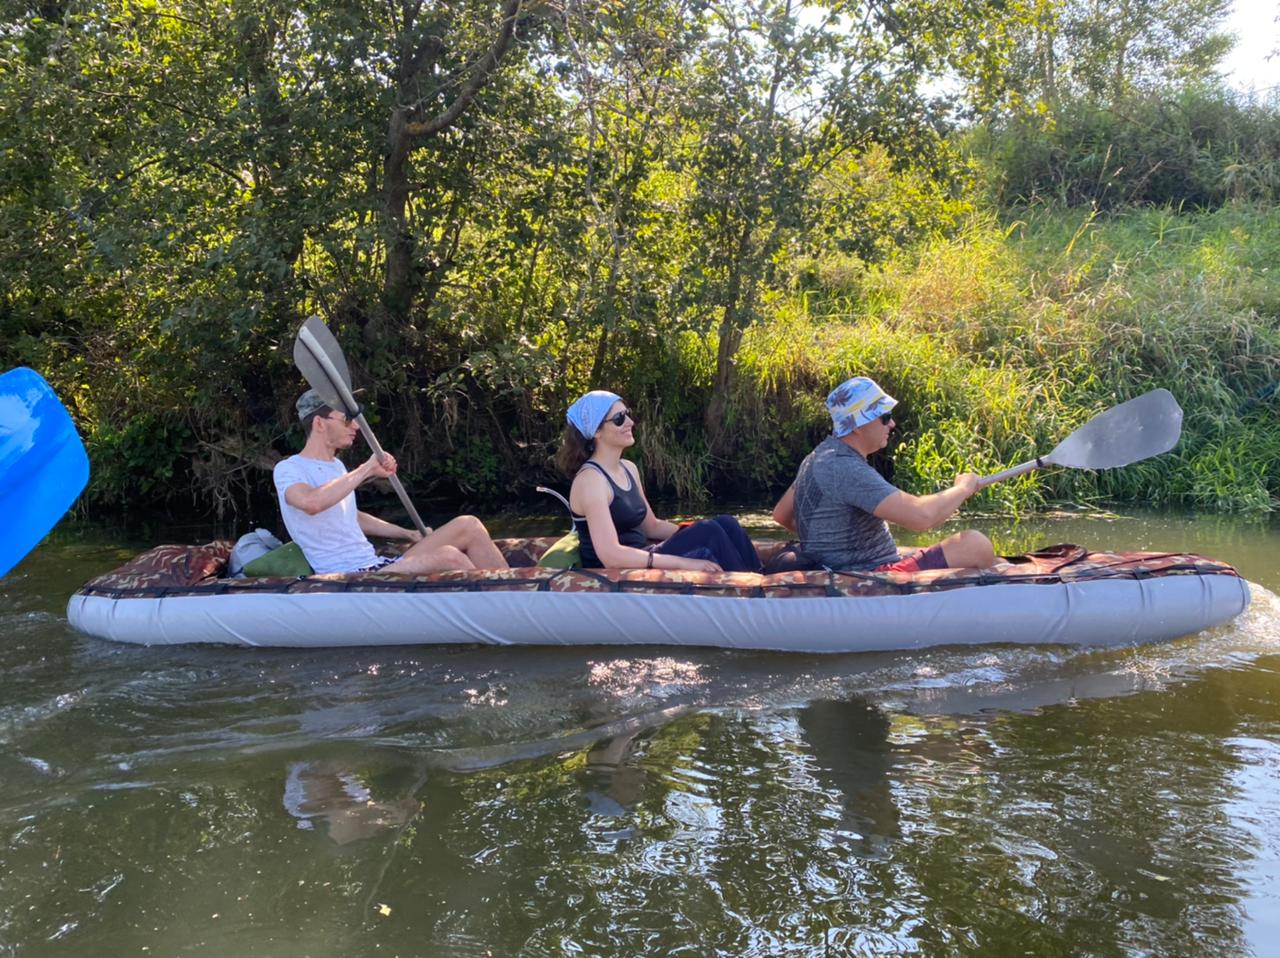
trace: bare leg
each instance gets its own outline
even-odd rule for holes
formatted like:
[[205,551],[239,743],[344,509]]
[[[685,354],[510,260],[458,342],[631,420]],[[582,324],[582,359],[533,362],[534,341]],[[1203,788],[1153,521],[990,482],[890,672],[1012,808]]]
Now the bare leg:
[[412,557],[428,554],[446,547],[461,554],[468,560],[466,565],[437,566],[437,568],[508,568],[507,562],[492,540],[482,522],[474,516],[464,515],[453,519],[433,531],[423,539],[411,547],[396,565],[399,566]]
[[994,565],[996,561],[993,545],[985,535],[975,530],[964,530],[943,540],[940,544],[949,568],[988,568]]
[[426,549],[419,548],[428,540],[423,539],[398,560],[383,571],[409,575],[438,571],[475,569],[475,565],[463,552],[451,545],[439,545],[434,548]]

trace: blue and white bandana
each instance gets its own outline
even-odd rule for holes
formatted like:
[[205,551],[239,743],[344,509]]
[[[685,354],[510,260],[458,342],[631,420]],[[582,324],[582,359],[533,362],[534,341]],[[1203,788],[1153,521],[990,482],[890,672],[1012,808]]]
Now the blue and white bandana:
[[825,403],[833,419],[833,435],[838,438],[845,436],[897,406],[897,400],[885,393],[881,387],[868,377],[854,377],[844,382],[829,394]]
[[621,397],[611,392],[603,390],[594,390],[578,398],[569,408],[566,415],[567,422],[574,426],[585,439],[589,440],[594,437],[609,410],[614,403],[621,401]]

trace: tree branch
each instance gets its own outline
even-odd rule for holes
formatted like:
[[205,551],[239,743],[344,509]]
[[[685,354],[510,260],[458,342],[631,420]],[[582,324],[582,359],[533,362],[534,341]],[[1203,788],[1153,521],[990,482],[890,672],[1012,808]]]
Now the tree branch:
[[169,100],[150,97],[141,94],[125,93],[120,93],[91,88],[84,88],[81,92],[87,95],[155,104],[166,107],[182,114],[212,123],[217,122],[220,118],[199,112]]
[[489,49],[477,64],[473,74],[452,104],[433,118],[428,121],[405,123],[404,133],[410,138],[425,138],[436,134],[450,127],[466,109],[488,81],[492,73],[509,48],[514,34],[515,25],[524,0],[504,0],[503,19],[498,35]]

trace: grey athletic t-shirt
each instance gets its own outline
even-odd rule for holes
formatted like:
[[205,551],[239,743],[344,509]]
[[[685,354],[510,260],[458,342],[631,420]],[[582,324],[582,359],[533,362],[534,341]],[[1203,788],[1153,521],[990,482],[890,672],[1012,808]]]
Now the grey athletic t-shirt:
[[898,490],[869,465],[862,455],[837,438],[829,436],[809,454],[800,466],[795,483],[795,510],[802,552],[832,569],[852,571],[871,569],[899,558],[897,547],[885,521],[874,516],[873,512],[885,498]]

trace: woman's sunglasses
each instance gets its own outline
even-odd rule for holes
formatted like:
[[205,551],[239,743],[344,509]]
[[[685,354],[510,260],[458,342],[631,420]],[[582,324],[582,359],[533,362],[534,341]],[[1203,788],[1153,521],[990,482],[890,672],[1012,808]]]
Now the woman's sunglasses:
[[635,416],[631,410],[627,409],[623,409],[611,416],[607,416],[605,420],[620,428],[629,417],[634,425],[636,421]]

